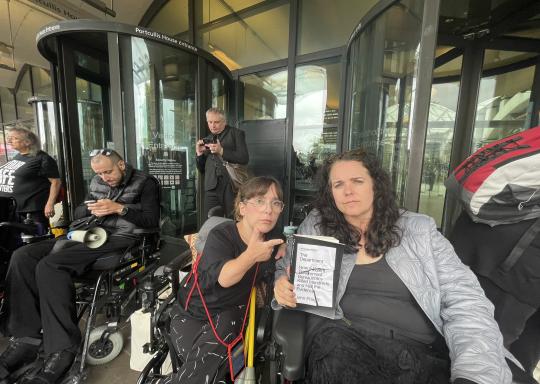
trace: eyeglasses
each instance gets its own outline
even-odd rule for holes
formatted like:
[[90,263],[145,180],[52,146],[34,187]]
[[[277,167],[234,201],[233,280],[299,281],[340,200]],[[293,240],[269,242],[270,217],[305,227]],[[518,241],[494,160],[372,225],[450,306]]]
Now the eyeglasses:
[[[262,211],[266,208],[267,204],[267,200],[266,200],[262,198],[255,198],[257,199],[250,200],[246,200],[245,203],[247,203],[251,204],[259,210]],[[273,200],[269,202],[272,212],[280,212],[282,211],[284,207],[284,203],[282,201],[278,200]]]
[[96,149],[92,150],[89,154],[90,157],[93,157],[99,155],[109,156],[114,152],[112,151],[114,150],[105,148],[106,149]]

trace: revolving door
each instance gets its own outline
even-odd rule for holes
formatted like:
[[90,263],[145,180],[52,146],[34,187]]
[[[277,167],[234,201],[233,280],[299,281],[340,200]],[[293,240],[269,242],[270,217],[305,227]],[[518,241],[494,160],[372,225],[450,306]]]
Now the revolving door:
[[58,110],[56,114],[61,135],[60,164],[67,184],[70,212],[83,200],[93,173],[90,167],[89,152],[96,148],[111,148],[117,150],[130,164],[155,176],[162,185],[163,234],[178,236],[198,230],[200,197],[196,194],[198,177],[195,165],[195,142],[206,133],[205,110],[210,107],[218,107],[227,110],[231,77],[225,66],[209,54],[185,42],[144,28],[109,22],[78,20],[60,22],[44,27],[38,34],[38,47],[42,55],[50,61],[55,88],[54,101]]

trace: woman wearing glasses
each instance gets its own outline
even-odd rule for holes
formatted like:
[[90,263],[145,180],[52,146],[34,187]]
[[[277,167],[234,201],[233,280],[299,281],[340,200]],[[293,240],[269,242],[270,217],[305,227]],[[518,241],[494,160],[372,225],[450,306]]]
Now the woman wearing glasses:
[[[354,150],[337,155],[326,161],[320,175],[318,197],[311,212],[297,230],[299,234],[334,236],[346,245],[337,292],[339,307],[324,315],[316,309],[309,311],[318,316],[308,316],[306,352],[307,362],[306,383],[448,384],[453,383],[507,384],[513,379],[506,361],[501,334],[493,316],[493,306],[486,298],[476,278],[467,266],[462,264],[450,244],[437,230],[434,220],[424,215],[400,210],[395,199],[389,177],[374,155],[361,150]],[[287,275],[292,256],[288,253],[276,265],[275,299],[281,306],[296,307],[297,298]]]
[[0,189],[1,195],[10,194],[16,202],[16,209],[21,221],[29,214],[35,222],[42,226],[41,230],[45,231],[48,227],[48,219],[54,215],[54,207],[61,185],[57,163],[53,158],[39,148],[39,138],[31,131],[22,127],[15,127],[8,130],[7,143],[19,153],[7,164],[3,168],[8,168],[9,177],[4,177],[5,185]]
[[284,206],[282,199],[283,193],[278,181],[271,177],[257,177],[251,179],[240,188],[235,201],[235,221],[227,221],[214,227],[209,234],[193,275],[187,277],[181,284],[179,295],[179,305],[173,309],[171,324],[171,336],[175,342],[176,351],[183,363],[176,374],[164,379],[162,383],[212,383],[221,378],[214,377],[227,355],[226,345],[235,340],[243,328],[251,287],[268,275],[272,279],[275,258],[284,253],[283,241],[280,231],[275,226]]

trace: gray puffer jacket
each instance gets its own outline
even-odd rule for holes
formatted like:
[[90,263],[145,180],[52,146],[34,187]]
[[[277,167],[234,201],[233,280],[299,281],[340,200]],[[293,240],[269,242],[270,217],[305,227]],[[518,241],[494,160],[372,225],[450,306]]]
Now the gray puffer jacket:
[[[512,358],[503,346],[503,339],[493,315],[494,307],[486,297],[476,277],[467,266],[461,263],[452,246],[437,229],[433,219],[425,215],[404,211],[397,224],[402,229],[402,239],[400,245],[389,250],[385,257],[392,270],[399,276],[437,330],[444,336],[450,352],[451,366],[451,380],[462,378],[468,379],[480,384],[508,384],[512,382],[512,375],[505,360],[505,355]],[[337,295],[337,301],[341,301],[356,260],[356,253],[350,253],[343,256]],[[320,220],[319,211],[313,210],[301,224],[297,233],[307,235],[323,235],[317,225]],[[291,260],[291,250],[287,249],[287,255],[276,263],[276,280],[285,274]],[[339,307],[334,311],[318,310],[308,311],[315,314],[335,319],[343,318],[343,310]],[[274,300],[273,309],[280,308]]]

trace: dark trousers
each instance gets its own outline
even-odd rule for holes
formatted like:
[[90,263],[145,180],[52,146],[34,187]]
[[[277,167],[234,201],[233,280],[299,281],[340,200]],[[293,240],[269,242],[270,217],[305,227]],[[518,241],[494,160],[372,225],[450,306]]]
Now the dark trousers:
[[208,213],[210,209],[216,206],[220,206],[222,207],[226,217],[233,217],[234,204],[235,194],[232,189],[231,184],[228,178],[223,176],[218,177],[218,182],[216,188],[211,190],[205,191],[204,208],[204,214],[203,221],[208,217]]
[[505,345],[523,365],[526,371],[532,374],[540,359],[540,310],[515,298],[512,294],[506,292],[493,283],[490,279],[482,276],[478,276],[479,281],[486,295],[495,306],[495,312],[494,316],[502,333]]
[[103,246],[97,249],[91,249],[80,243],[70,243],[69,247],[50,253],[58,239],[52,239],[27,245],[18,249],[13,253],[7,273],[7,289],[9,309],[8,331],[15,337],[31,337],[40,338],[43,329],[44,350],[48,354],[67,349],[77,353],[81,338],[76,319],[75,297],[72,276],[81,276],[98,257],[110,252],[125,249],[133,243],[133,239],[119,238],[110,238]]
[[524,329],[520,336],[510,347],[510,351],[522,364],[527,372],[531,373],[532,375],[540,359],[540,309],[536,309],[538,310],[528,319]]
[[325,320],[318,328],[311,330],[313,334],[309,336],[310,341],[306,349],[307,362],[305,384],[322,384],[347,383],[370,384],[448,384],[450,377],[450,362],[447,349],[443,348],[439,350],[427,345],[414,345],[395,339],[388,338],[353,326],[348,326],[341,320]]
[[[208,321],[196,319],[185,312],[178,304],[171,312],[170,336],[175,346],[176,352],[183,363],[179,368],[178,372],[164,379],[159,383],[176,384],[225,383],[224,378],[215,375],[222,368],[228,352],[225,347],[217,341]],[[243,316],[245,312],[245,306],[241,306],[236,310],[224,311],[213,316],[217,332],[225,342],[230,342],[236,338],[241,329]]]

